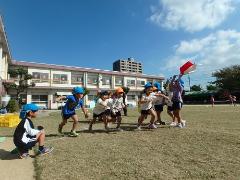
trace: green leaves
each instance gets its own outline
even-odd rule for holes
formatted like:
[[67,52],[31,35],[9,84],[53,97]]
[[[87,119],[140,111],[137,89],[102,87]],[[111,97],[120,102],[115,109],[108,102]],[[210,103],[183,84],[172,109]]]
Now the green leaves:
[[218,71],[213,73],[212,76],[215,77],[216,77],[216,81],[214,82],[213,83],[220,88],[226,90],[233,92],[236,91],[240,91],[240,65],[235,65],[230,67],[224,68]]
[[30,87],[34,87],[35,85],[36,84],[32,82],[30,83],[29,84],[28,80],[32,79],[32,75],[28,73],[27,69],[23,68],[24,67],[21,67],[17,68],[10,68],[8,69],[8,73],[10,76],[10,77],[15,79],[15,82],[4,82],[3,84],[7,92],[9,92],[10,89],[15,90],[17,99],[19,99],[20,94],[25,91]]

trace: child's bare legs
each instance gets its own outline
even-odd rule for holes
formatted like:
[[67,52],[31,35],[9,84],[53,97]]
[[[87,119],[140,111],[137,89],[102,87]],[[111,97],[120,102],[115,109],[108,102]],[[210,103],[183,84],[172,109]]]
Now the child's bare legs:
[[36,138],[39,144],[39,146],[44,146],[45,138],[45,133],[46,132],[42,131],[41,132],[37,134]]
[[161,122],[161,111],[156,111],[157,119],[158,122]]
[[175,110],[173,111],[173,115],[177,118],[178,123],[182,123],[181,122],[180,109]]
[[75,131],[77,127],[78,121],[78,116],[76,114],[70,117],[73,119],[73,123],[72,130],[70,131]]
[[123,117],[119,116],[117,118],[117,127],[115,128],[120,128],[121,123],[122,119],[122,118]]
[[91,131],[92,130],[92,126],[96,121],[96,117],[92,117],[94,118],[90,121],[89,126],[89,130]]
[[67,123],[67,119],[63,118],[62,117],[62,121],[59,125],[58,130],[59,133],[62,133],[62,129],[65,124]]
[[167,113],[172,119],[172,122],[175,122],[175,119],[173,114],[172,111],[168,110]]
[[151,124],[153,124],[155,120],[155,119],[157,116],[155,110],[151,109],[150,108],[149,112],[151,116],[150,123]]
[[104,126],[107,131],[108,129],[108,119],[106,115],[101,116],[103,117]]
[[141,125],[143,122],[146,116],[147,118],[147,115],[145,114],[141,114],[139,118],[138,119],[138,126],[137,124],[138,127],[141,126]]

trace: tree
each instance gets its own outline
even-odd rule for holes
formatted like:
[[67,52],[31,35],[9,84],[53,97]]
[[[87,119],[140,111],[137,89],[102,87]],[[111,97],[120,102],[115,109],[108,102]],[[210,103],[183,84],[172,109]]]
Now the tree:
[[219,70],[213,73],[212,76],[216,78],[216,79],[217,80],[212,83],[216,85],[216,86],[223,90],[226,90],[230,92],[240,92],[240,65],[236,65],[228,67]]
[[8,94],[10,89],[11,89],[15,90],[16,94],[16,99],[21,105],[20,98],[20,94],[25,91],[30,87],[34,87],[35,85],[36,84],[32,82],[29,85],[28,80],[32,79],[32,75],[27,73],[29,72],[25,69],[21,67],[20,67],[16,69],[11,68],[13,69],[8,69],[8,75],[9,73],[10,77],[15,78],[18,80],[14,82],[4,82],[3,84]]
[[18,100],[12,99],[11,99],[8,104],[6,108],[7,108],[7,111],[11,113],[18,112],[19,110],[19,105],[17,101]]
[[192,90],[190,91],[201,91],[202,89],[200,85],[194,85],[193,86],[192,85],[190,89]]
[[218,89],[216,86],[210,84],[206,86],[206,89],[209,91],[214,91]]

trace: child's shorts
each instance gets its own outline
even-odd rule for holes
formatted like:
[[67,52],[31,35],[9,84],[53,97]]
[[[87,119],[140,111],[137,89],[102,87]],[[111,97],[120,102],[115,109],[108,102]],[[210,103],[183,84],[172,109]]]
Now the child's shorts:
[[107,116],[111,116],[111,111],[112,110],[108,109],[104,111],[104,114]]
[[173,106],[172,104],[173,111],[176,110],[181,110],[182,106],[182,102],[174,101],[173,102]]
[[117,117],[121,117],[121,111],[118,111],[114,113],[112,111],[111,116],[111,117],[116,118]]
[[171,106],[167,106],[167,110],[169,111],[173,111],[173,107]]
[[147,110],[141,110],[141,114],[144,115],[149,115],[150,114],[150,110],[153,108],[151,108]]
[[93,113],[93,118],[97,118],[105,114],[105,111],[99,114],[97,114]]
[[162,112],[163,110],[163,105],[161,104],[157,105],[154,106],[155,111]]
[[28,144],[22,143],[18,144],[17,147],[21,153],[26,153],[30,150],[36,145],[37,141],[32,141],[30,142],[26,143]]
[[61,114],[63,119],[68,119],[77,113],[67,114],[62,114],[64,113]]

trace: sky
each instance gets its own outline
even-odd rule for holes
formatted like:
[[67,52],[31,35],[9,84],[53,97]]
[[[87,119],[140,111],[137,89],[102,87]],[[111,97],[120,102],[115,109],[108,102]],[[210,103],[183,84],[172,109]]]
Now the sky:
[[[214,80],[211,76],[212,72],[231,65],[240,64],[240,0],[127,0],[23,0],[19,1],[15,0],[0,0],[0,12],[4,19],[4,23],[13,59],[17,60],[73,66],[112,70],[112,63],[116,60],[131,57],[143,63],[143,70],[145,74],[164,75],[166,79],[175,74],[179,74],[179,67],[189,60],[197,64],[197,68],[195,72],[190,75],[191,85],[200,84],[204,88],[207,83]],[[188,89],[188,76],[184,76],[185,86]]]

